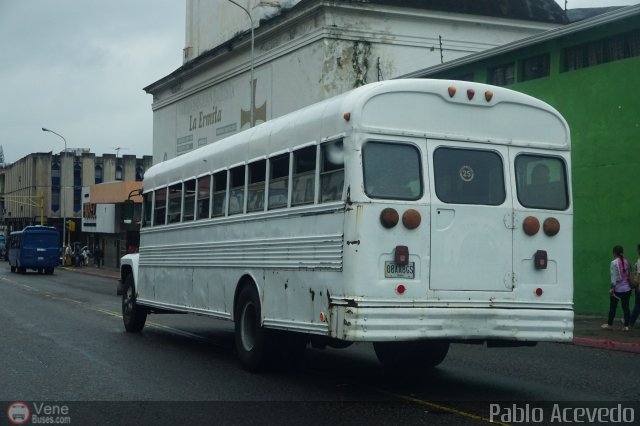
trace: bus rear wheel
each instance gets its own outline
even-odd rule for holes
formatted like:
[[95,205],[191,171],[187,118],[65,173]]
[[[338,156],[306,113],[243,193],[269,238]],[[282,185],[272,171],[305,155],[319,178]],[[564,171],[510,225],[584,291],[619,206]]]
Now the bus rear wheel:
[[145,324],[147,315],[147,311],[143,308],[137,305],[136,299],[134,282],[132,274],[130,274],[125,278],[124,285],[124,291],[122,297],[122,315],[125,328],[127,332],[136,333],[140,332],[143,328]]
[[241,291],[238,297],[236,308],[235,323],[235,345],[238,356],[244,369],[253,372],[258,372],[264,370],[267,365],[268,357],[267,349],[268,347],[268,336],[265,329],[261,326],[261,309],[259,297],[257,291],[251,286],[245,286]]
[[450,344],[446,341],[434,340],[422,340],[420,341],[398,342],[374,342],[374,349],[378,360],[387,368],[395,370],[403,370],[410,371],[427,370],[435,367],[441,363],[445,358],[448,352]]

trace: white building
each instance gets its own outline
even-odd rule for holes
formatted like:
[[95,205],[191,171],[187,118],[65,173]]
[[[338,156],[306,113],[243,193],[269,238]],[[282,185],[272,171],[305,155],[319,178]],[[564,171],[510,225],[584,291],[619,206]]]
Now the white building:
[[[565,24],[565,15],[554,0],[343,0],[339,1],[317,0],[235,0],[241,7],[227,0],[187,0],[186,37],[183,66],[144,89],[154,96],[153,158],[155,163],[174,157],[249,127],[252,108],[255,125],[366,83],[391,78],[514,41]],[[254,25],[254,49],[252,55],[249,11]],[[254,85],[250,84],[252,67]]]

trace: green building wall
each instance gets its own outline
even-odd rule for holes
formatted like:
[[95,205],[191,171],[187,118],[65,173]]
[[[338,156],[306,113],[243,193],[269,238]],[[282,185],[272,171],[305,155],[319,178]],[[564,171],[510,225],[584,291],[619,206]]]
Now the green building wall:
[[574,305],[576,314],[593,314],[605,316],[608,311],[609,268],[613,246],[619,244],[624,247],[626,257],[633,263],[637,258],[637,247],[640,242],[640,115],[640,55],[625,59],[561,73],[562,48],[634,29],[640,28],[640,21],[636,18],[628,22],[548,41],[477,62],[473,62],[432,75],[427,73],[424,77],[451,78],[473,75],[472,80],[487,83],[487,71],[490,67],[516,61],[516,82],[519,71],[518,60],[550,52],[550,76],[513,84],[506,87],[541,99],[556,108],[566,118],[571,130],[574,227]]

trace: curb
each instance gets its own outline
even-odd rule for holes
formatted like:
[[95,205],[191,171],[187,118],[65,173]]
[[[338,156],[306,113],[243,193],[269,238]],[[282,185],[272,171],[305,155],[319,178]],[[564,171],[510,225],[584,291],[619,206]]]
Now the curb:
[[580,337],[578,336],[573,338],[573,343],[574,345],[620,351],[635,353],[640,353],[640,343],[633,343],[616,341],[612,340],[594,338],[584,337]]
[[89,275],[98,276],[102,278],[113,279],[118,281],[119,277],[109,273],[110,272],[104,272],[97,268],[96,269],[96,270],[93,269],[79,270],[75,268],[71,267],[58,267],[61,269],[71,272],[77,272]]

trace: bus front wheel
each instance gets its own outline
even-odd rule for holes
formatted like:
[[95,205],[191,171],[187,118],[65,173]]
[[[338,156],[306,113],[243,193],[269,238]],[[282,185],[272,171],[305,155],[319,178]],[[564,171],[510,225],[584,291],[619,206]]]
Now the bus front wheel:
[[137,305],[136,299],[134,282],[132,274],[128,274],[124,283],[125,288],[122,297],[122,315],[125,328],[127,332],[136,333],[141,331],[146,323],[147,311],[143,308]]
[[432,340],[424,340],[420,341],[398,342],[374,342],[374,349],[378,360],[387,368],[395,370],[409,370],[413,371],[422,370],[427,370],[435,367],[441,363],[445,358],[448,352],[450,344],[446,341]]

